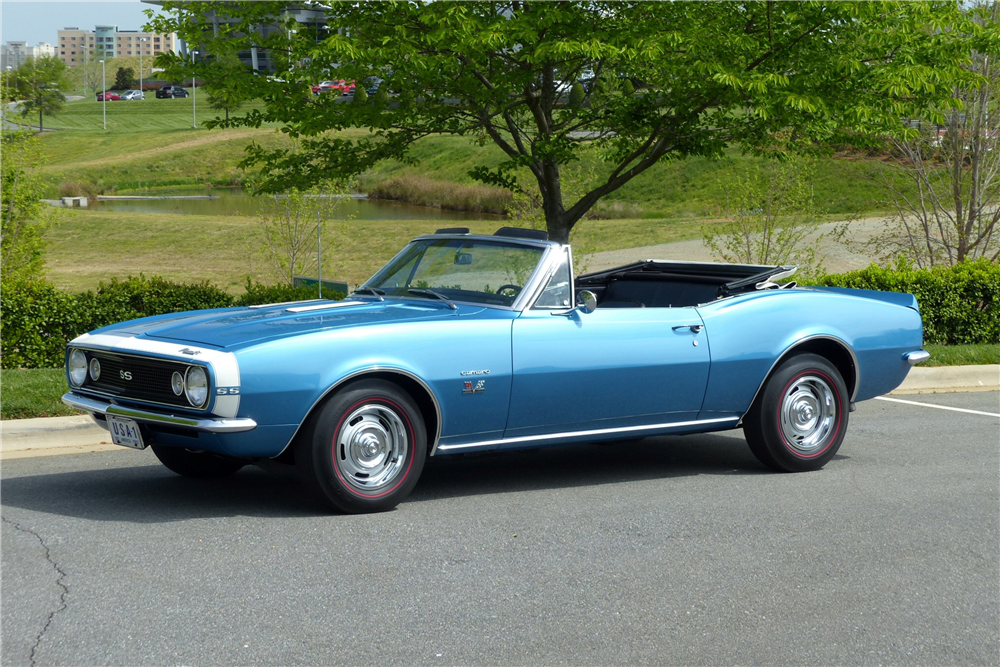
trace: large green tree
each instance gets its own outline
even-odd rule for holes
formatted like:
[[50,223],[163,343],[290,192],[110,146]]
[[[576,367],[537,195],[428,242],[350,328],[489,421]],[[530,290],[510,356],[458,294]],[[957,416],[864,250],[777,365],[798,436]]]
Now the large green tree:
[[[209,126],[255,126],[274,121],[299,141],[294,149],[267,150],[251,144],[245,164],[261,168],[269,190],[308,186],[332,175],[350,176],[388,158],[403,159],[414,142],[434,134],[468,135],[498,145],[508,159],[472,172],[480,180],[526,191],[541,201],[551,238],[566,242],[572,228],[599,199],[618,189],[662,159],[722,155],[730,145],[764,153],[799,148],[817,141],[862,143],[905,131],[902,119],[948,108],[951,88],[957,80],[976,85],[965,65],[974,44],[984,52],[995,52],[993,30],[967,21],[960,3],[932,2],[464,2],[339,2],[310,8],[326,13],[326,25],[296,22],[300,3],[266,1],[224,3],[230,22],[213,19],[221,3],[166,1],[167,15],[151,20],[151,30],[176,33],[214,55],[267,48],[277,69],[271,79],[244,72],[227,80],[265,101],[264,107]],[[322,79],[362,80],[377,76],[394,95],[389,105],[350,105],[330,95],[310,96],[307,85]],[[563,170],[589,144],[609,163],[606,173],[573,201],[564,201]],[[169,55],[158,59],[177,76],[195,71],[209,82],[210,70]],[[581,104],[567,104],[573,82],[593,78]],[[332,131],[350,127],[369,128],[369,135],[350,138]],[[624,78],[632,83],[633,95],[621,93]],[[257,26],[277,26],[259,37]]]
[[43,131],[43,115],[52,115],[61,109],[66,100],[62,90],[71,86],[68,80],[65,63],[55,56],[45,56],[28,59],[14,71],[12,81],[14,88],[13,96],[19,100],[19,111],[24,118],[38,113],[39,132]]

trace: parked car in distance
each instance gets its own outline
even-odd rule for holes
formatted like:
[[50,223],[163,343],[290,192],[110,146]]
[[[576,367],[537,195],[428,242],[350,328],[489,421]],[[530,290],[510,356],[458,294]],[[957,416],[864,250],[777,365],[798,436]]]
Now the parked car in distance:
[[121,100],[140,100],[144,99],[144,92],[137,90],[130,90],[121,94],[120,97]]
[[111,91],[105,91],[103,92],[97,93],[96,100],[100,102],[101,101],[117,101],[123,98],[119,94]]
[[[487,237],[459,227],[419,236],[344,301],[317,300],[166,314],[112,325],[75,338],[66,349],[67,405],[88,412],[109,431],[112,443],[151,451],[170,471],[194,478],[223,477],[256,460],[295,464],[304,487],[329,507],[349,513],[390,510],[413,490],[427,457],[715,431],[742,428],[751,452],[767,467],[783,472],[816,471],[833,460],[845,437],[854,403],[887,393],[903,382],[911,366],[926,359],[919,308],[913,295],[831,287],[803,287],[786,281],[795,267],[647,260],[575,277],[570,246],[549,241],[543,231],[504,228]],[[613,445],[628,457],[628,443]]]
[[175,85],[168,85],[156,90],[155,97],[160,99],[171,98],[185,98],[189,97],[189,92],[181,86]]
[[313,94],[318,95],[325,92],[333,92],[334,90],[338,90],[336,81],[322,81],[317,84],[312,86],[311,87]]

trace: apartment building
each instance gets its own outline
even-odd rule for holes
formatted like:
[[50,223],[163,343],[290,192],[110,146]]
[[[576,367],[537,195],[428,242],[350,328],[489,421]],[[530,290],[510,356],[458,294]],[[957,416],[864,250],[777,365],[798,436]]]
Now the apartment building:
[[83,63],[94,54],[99,58],[109,58],[133,56],[153,56],[163,53],[178,50],[178,40],[173,33],[166,34],[150,33],[133,30],[120,30],[116,25],[97,25],[93,31],[82,30],[76,27],[69,27],[58,31],[58,56],[68,66],[73,66]]
[[15,69],[28,59],[38,57],[55,55],[55,48],[49,43],[41,42],[36,46],[29,46],[27,42],[23,41],[8,41],[0,47],[0,70],[6,71],[8,67]]

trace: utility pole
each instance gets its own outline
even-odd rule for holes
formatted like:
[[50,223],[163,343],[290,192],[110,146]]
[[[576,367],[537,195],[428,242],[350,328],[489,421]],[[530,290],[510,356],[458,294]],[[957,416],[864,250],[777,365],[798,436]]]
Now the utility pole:
[[[192,129],[197,129],[196,118],[196,72],[193,72],[192,81],[192,108],[193,114]],[[192,49],[192,63],[196,63],[196,56],[198,55],[198,51]]]
[[321,212],[317,211],[317,252],[318,274],[318,295],[321,300],[322,298],[322,251],[321,240],[322,218]]
[[139,89],[140,93],[140,100],[144,100],[143,83],[143,74],[142,57],[143,53],[144,45],[143,43],[149,40],[146,38],[139,38],[140,46],[139,44],[140,66],[140,70],[139,74],[140,78],[140,85]]
[[102,110],[103,120],[103,127],[106,131],[106,106],[107,98],[106,79],[105,60],[98,61],[102,64],[102,102],[103,106]]

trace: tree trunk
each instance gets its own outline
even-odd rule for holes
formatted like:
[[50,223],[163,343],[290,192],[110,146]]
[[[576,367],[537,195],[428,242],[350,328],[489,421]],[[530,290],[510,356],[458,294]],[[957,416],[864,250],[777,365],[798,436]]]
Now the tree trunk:
[[39,112],[39,132],[40,134],[43,130],[43,113],[40,107]]

